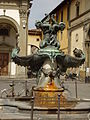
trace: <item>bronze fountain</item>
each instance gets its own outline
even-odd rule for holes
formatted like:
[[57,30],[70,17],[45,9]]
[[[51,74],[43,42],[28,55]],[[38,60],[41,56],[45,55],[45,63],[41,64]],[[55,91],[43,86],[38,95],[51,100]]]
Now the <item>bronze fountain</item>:
[[[67,68],[73,67],[77,67],[81,66],[84,62],[85,60],[85,56],[83,52],[79,49],[75,48],[73,51],[75,57],[65,54],[64,53],[61,49],[60,51],[60,45],[58,40],[57,39],[57,33],[60,29],[61,33],[62,33],[65,27],[65,25],[63,22],[57,23],[52,15],[51,17],[48,16],[47,20],[45,22],[39,21],[36,22],[35,25],[37,29],[41,29],[43,33],[44,37],[40,44],[40,48],[37,52],[37,53],[27,56],[18,56],[19,50],[20,50],[19,47],[15,48],[12,53],[12,59],[16,64],[21,66],[28,67],[32,70],[31,71],[37,74],[37,86],[33,88],[33,92],[35,97],[35,102],[36,106],[43,107],[52,107],[52,106],[56,107],[57,105],[57,94],[61,93],[61,99],[64,99],[65,101],[65,97],[62,94],[64,90],[62,87],[62,85],[60,79],[60,75],[61,75],[66,72]],[[51,23],[49,21],[50,18]]]

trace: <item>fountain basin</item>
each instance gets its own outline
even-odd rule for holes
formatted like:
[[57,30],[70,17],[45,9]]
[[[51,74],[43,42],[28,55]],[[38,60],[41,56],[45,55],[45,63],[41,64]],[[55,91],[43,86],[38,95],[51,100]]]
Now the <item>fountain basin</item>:
[[[42,107],[50,109],[52,109],[56,108],[57,110],[58,106],[59,101],[60,103],[60,107],[68,108],[66,107],[70,108],[74,107],[76,105],[76,101],[71,102],[67,101],[67,100],[63,94],[64,90],[63,88],[57,88],[52,80],[52,83],[48,83],[44,88],[40,88],[38,89],[34,87],[33,90],[34,102],[34,106],[37,107]],[[60,98],[59,100],[59,96],[60,94]]]

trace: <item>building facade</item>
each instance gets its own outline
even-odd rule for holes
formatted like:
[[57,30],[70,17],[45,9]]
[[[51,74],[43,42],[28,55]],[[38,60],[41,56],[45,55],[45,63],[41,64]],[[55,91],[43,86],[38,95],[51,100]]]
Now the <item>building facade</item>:
[[[53,13],[55,16],[55,18],[58,23],[63,22],[64,22],[66,27],[65,28],[62,34],[62,36],[60,30],[57,35],[57,39],[59,40],[60,44],[60,49],[64,51],[62,52],[68,53],[68,34],[69,20],[69,12],[70,4],[70,0],[65,0],[63,1],[54,9],[49,13],[50,17]],[[46,17],[42,19],[43,23],[47,18],[47,15]]]
[[28,55],[35,53],[39,48],[39,45],[41,41],[42,37],[42,31],[37,29],[32,29],[28,31],[28,43],[27,47],[28,47],[27,51]]
[[20,55],[27,55],[27,47],[28,25],[28,19],[31,5],[30,0],[0,0],[0,76],[17,76],[24,75],[25,73],[25,68],[21,67],[18,66],[13,63],[11,59],[11,54],[14,47],[19,46],[20,48]]
[[89,68],[90,70],[90,0],[71,0],[70,11],[70,20],[69,35],[69,52],[72,56],[73,53],[72,52],[75,47],[76,47],[83,50],[85,52],[86,58],[85,65],[82,67],[87,68]]
[[[53,15],[52,14],[56,15],[56,20],[58,23],[62,21],[63,22],[66,24],[66,27],[64,31],[63,32],[62,36],[61,38],[61,34],[59,31],[57,37],[60,42],[61,47],[60,49],[64,51],[64,52],[69,54],[72,55],[73,55],[73,50],[76,48],[80,49],[84,52],[86,56],[86,60],[84,65],[78,70],[80,71],[84,71],[84,74],[86,70],[90,75],[90,0],[63,0],[58,6],[49,13],[49,15]],[[48,18],[46,17],[41,21],[44,21]]]

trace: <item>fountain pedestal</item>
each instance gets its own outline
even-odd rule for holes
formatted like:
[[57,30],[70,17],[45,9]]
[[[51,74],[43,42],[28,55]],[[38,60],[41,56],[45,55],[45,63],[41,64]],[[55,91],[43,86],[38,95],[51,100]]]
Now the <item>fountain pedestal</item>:
[[62,95],[64,91],[64,89],[62,88],[58,89],[55,85],[53,81],[52,83],[48,83],[44,88],[38,88],[40,89],[34,88],[33,89],[33,94],[35,98],[34,105],[38,107],[51,108],[57,108],[58,106],[58,94],[60,94],[60,105],[61,105],[64,103],[62,102],[66,100],[64,96]]
[[[56,19],[55,21],[53,14],[51,17],[49,15],[48,18],[45,22],[39,21],[37,21],[35,25],[37,29],[41,29],[43,33],[44,36],[42,41],[41,41],[39,46],[40,48],[36,53],[28,56],[18,56],[18,53],[20,49],[18,47],[12,51],[12,58],[15,63],[22,66],[26,67],[26,66],[30,68],[33,73],[36,73],[37,77],[37,87],[33,88],[33,94],[35,98],[35,106],[42,107],[48,107],[46,108],[52,107],[50,108],[57,107],[58,105],[58,94],[62,94],[60,96],[60,104],[61,108],[63,105],[64,107],[71,106],[71,101],[70,104],[68,104],[66,99],[63,95],[64,90],[63,89],[60,85],[61,85],[60,82],[61,82],[59,78],[60,76],[61,75],[66,72],[67,68],[73,67],[72,68],[81,66],[84,62],[85,60],[85,56],[82,50],[75,48],[73,51],[75,57],[66,54],[61,50],[60,49],[60,44],[58,40],[57,39],[57,32],[60,30],[62,34],[63,29],[64,31],[65,25],[63,22],[57,23]],[[52,21],[51,22],[51,23],[48,22]]]

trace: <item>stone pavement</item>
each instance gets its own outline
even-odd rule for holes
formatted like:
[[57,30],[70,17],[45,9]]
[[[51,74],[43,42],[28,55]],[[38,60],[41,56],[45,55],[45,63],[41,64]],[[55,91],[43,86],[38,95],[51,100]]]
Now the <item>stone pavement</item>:
[[[0,99],[0,120],[30,120],[31,112],[30,114],[31,108],[30,103],[17,101],[6,99]],[[78,102],[78,103],[75,108],[72,109],[77,110],[79,110],[79,112],[75,111],[70,113],[70,111],[66,112],[62,112],[63,109],[61,109],[60,120],[89,120],[90,114],[89,116],[90,112],[90,102]],[[42,110],[39,109],[41,108],[34,108],[39,110],[34,110],[34,120],[57,120],[57,112],[53,114],[51,113],[54,111],[50,112],[51,111],[45,112],[43,114]],[[83,112],[79,113],[81,108],[82,111]]]
[[90,88],[90,83],[88,83],[77,81],[77,84],[76,83],[75,85],[75,81],[65,81],[64,84],[66,89],[68,89],[68,91],[64,91],[68,94],[68,97],[72,98],[76,98],[76,85],[77,85],[77,97],[80,99],[90,99],[90,92],[89,94]]
[[[78,101],[76,106],[75,106],[74,110],[80,110],[81,108],[82,112],[80,114],[75,111],[74,113],[69,111],[63,113],[62,111],[64,110],[59,111],[61,112],[60,116],[60,120],[90,120],[90,92],[89,94],[90,90],[90,84],[78,81],[77,82],[77,101]],[[30,120],[30,115],[31,107],[29,102],[26,102],[14,101],[14,99],[8,100],[10,99],[0,99],[0,120]],[[57,120],[57,112],[53,114],[51,113],[53,112],[48,111],[47,113],[43,113],[41,108],[36,108],[35,107],[34,114],[34,120]],[[76,92],[75,85],[75,81],[65,81],[64,84],[66,89],[69,89],[65,91],[64,95],[66,95],[67,99],[70,100],[72,98],[76,98]],[[0,89],[5,87],[4,85],[6,85],[6,81],[2,83],[4,84],[2,85],[1,83],[0,85]],[[7,81],[8,84],[11,81]],[[28,84],[34,83],[33,82],[32,80],[31,83]],[[36,111],[38,109],[40,110],[38,111]],[[17,85],[16,90],[18,87]]]
[[0,113],[0,120],[30,120],[30,115],[23,114],[15,113]]

